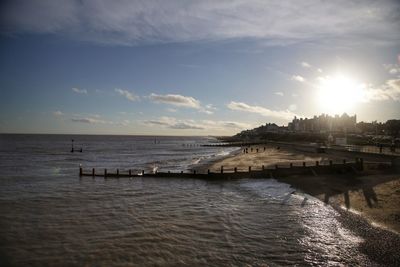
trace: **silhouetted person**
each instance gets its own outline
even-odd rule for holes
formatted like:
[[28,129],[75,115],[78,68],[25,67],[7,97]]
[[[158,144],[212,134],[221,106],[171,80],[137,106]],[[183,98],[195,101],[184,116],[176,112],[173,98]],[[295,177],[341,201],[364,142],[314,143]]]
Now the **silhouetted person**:
[[350,200],[348,191],[346,191],[345,193],[344,191],[344,196],[346,208],[349,209],[350,207]]

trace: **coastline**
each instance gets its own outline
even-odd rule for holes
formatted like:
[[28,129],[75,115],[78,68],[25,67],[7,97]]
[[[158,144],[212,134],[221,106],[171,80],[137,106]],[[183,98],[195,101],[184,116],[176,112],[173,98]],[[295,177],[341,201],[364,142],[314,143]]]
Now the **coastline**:
[[[376,170],[367,168],[361,173],[352,173],[332,175],[311,175],[307,176],[273,177],[278,181],[288,184],[299,192],[312,196],[333,207],[339,214],[338,221],[346,228],[355,233],[364,240],[360,242],[359,249],[367,255],[373,261],[386,266],[398,266],[400,262],[400,173],[386,170]],[[232,171],[236,166],[240,170],[247,170],[250,165],[255,169],[260,169],[263,164],[265,167],[277,165],[287,166],[291,162],[295,164],[310,163],[315,164],[315,161],[325,162],[331,160],[335,161],[354,160],[351,156],[343,157],[343,153],[338,154],[332,153],[326,154],[300,151],[293,149],[274,146],[263,146],[253,146],[253,151],[246,154],[241,150],[224,157],[193,168],[200,171],[208,170],[217,171],[224,165],[224,170]]]
[[[315,197],[327,204],[338,207],[352,213],[358,214],[374,225],[400,234],[400,174],[385,170],[381,171],[367,169],[363,173],[359,174],[324,175],[294,176],[280,178],[276,177],[277,180],[291,185],[296,189]],[[301,165],[303,161],[307,164],[315,164],[315,160],[325,163],[331,160],[335,161],[350,160],[354,160],[351,156],[335,155],[335,153],[317,153],[300,151],[288,148],[266,145],[261,145],[257,146],[252,146],[253,150],[248,149],[248,153],[243,153],[243,150],[234,151],[225,157],[217,159],[199,165],[192,168],[201,171],[208,169],[215,171],[220,170],[221,166],[224,166],[224,170],[231,171],[236,167],[239,170],[248,170],[249,165],[254,169],[260,169],[263,164],[265,167],[277,165],[286,166],[290,163]]]

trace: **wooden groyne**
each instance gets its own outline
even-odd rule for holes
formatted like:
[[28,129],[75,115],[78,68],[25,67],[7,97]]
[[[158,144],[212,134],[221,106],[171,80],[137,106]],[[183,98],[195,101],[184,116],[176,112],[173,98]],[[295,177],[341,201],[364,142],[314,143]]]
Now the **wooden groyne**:
[[247,170],[241,170],[236,167],[232,169],[224,169],[223,165],[218,171],[212,170],[208,170],[201,172],[194,170],[190,172],[170,172],[145,172],[144,170],[136,171],[130,169],[121,172],[118,168],[115,172],[110,172],[106,169],[102,169],[102,171],[97,171],[93,168],[88,172],[84,171],[82,167],[79,168],[79,177],[93,177],[116,178],[147,177],[165,177],[215,179],[227,179],[250,178],[265,178],[282,177],[294,175],[309,175],[328,174],[352,172],[357,173],[363,171],[364,165],[362,158],[358,158],[353,162],[347,162],[344,160],[340,163],[334,163],[330,160],[328,164],[321,164],[321,162],[317,161],[313,164],[302,162],[301,165],[296,165],[290,162],[287,166],[278,165],[266,167],[262,166],[256,169],[250,165]]

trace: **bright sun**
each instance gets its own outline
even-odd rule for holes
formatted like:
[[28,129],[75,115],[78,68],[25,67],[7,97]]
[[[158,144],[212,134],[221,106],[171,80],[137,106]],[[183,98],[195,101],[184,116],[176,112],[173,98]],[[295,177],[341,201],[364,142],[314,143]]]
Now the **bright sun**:
[[328,76],[324,78],[320,78],[320,83],[318,87],[317,97],[317,101],[322,111],[332,115],[337,114],[341,114],[345,112],[349,113],[354,112],[355,107],[358,102],[362,101],[364,94],[364,85],[359,83],[348,77],[343,75],[338,75],[336,76]]

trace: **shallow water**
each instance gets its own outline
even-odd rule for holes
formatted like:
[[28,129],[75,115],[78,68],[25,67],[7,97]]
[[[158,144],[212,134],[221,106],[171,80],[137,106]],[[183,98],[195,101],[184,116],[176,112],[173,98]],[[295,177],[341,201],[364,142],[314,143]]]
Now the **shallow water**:
[[337,218],[338,214],[334,209],[309,196],[298,193],[288,185],[269,179],[250,179],[223,181],[206,181],[195,179],[161,178],[106,179],[78,178],[76,166],[101,167],[150,168],[156,164],[159,168],[187,168],[201,157],[207,159],[226,152],[212,148],[186,147],[182,143],[202,143],[210,141],[203,138],[172,138],[162,141],[163,148],[154,148],[154,138],[128,137],[87,136],[75,138],[82,141],[84,153],[67,153],[71,136],[2,136],[0,145],[0,162],[2,170],[0,174],[0,250],[2,262],[9,265],[24,266],[76,266],[89,265],[100,266],[205,265],[221,266],[232,265],[240,266],[248,264],[257,266],[294,265],[369,265],[369,261],[358,249],[361,239],[342,227]]

